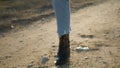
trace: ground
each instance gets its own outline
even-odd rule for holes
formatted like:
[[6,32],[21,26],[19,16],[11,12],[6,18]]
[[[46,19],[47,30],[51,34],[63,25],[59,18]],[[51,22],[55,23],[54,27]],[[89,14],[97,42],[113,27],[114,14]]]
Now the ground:
[[[69,63],[62,66],[55,66],[54,63],[55,57],[57,52],[58,44],[58,37],[56,31],[56,21],[54,17],[53,17],[49,19],[42,19],[45,21],[38,21],[33,23],[32,25],[26,26],[18,30],[14,29],[15,27],[11,31],[4,33],[3,32],[0,36],[0,68],[119,68],[120,66],[120,41],[120,14],[120,1],[118,0],[109,0],[105,2],[103,2],[100,4],[90,5],[85,8],[82,8],[76,12],[71,14],[71,30],[72,28],[70,35],[71,51],[71,55]],[[88,51],[76,51],[76,47],[80,47],[78,46],[86,46],[90,48]],[[43,60],[47,60],[44,63]]]

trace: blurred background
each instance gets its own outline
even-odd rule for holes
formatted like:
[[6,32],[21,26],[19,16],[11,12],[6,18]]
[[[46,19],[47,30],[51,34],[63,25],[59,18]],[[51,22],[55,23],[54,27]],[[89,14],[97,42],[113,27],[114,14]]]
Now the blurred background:
[[[9,28],[11,28],[11,25],[26,25],[32,23],[32,22],[40,20],[46,17],[53,16],[54,14],[54,12],[52,6],[52,0],[0,0],[0,29]],[[90,5],[94,5],[102,2],[106,0],[71,0],[71,2],[72,12],[76,12],[79,9],[81,9]]]

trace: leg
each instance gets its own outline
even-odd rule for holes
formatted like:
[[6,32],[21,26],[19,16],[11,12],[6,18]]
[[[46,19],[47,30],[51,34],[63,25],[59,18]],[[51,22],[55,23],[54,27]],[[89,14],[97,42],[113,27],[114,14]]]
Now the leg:
[[53,6],[55,10],[57,21],[57,30],[59,37],[60,37],[65,34],[69,34],[70,30],[70,13],[69,0],[53,0]]
[[57,21],[57,30],[59,37],[59,44],[58,55],[57,53],[58,58],[56,62],[56,65],[62,65],[66,63],[67,63],[67,61],[70,56],[70,46],[69,42],[70,44],[69,39],[70,25],[70,11],[69,4],[69,0],[53,0],[53,5],[55,10]]

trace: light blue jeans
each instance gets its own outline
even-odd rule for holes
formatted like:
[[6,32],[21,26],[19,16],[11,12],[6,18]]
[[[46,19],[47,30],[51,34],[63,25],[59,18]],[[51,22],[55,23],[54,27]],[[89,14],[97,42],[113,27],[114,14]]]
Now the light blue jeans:
[[55,11],[57,22],[57,30],[59,37],[60,37],[65,34],[69,34],[70,32],[70,28],[71,30],[70,25],[70,5],[69,1],[71,0],[53,0],[53,6]]

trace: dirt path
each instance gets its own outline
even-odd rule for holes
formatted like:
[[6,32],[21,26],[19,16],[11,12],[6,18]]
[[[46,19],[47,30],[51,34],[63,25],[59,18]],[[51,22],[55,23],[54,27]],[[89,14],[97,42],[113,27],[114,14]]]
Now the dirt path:
[[[10,32],[0,36],[0,68],[28,68],[26,67],[33,68],[119,68],[120,66],[120,41],[120,18],[120,1],[118,0],[108,0],[108,1],[101,4],[97,5],[90,6],[83,9],[81,9],[75,13],[72,14],[72,18],[71,19],[72,23],[71,28],[72,26],[71,37],[71,54],[70,63],[59,67],[55,67],[53,62],[55,58],[56,57],[54,57],[57,51],[58,44],[58,40],[56,31],[56,27],[55,18],[54,18],[50,21],[45,21],[47,22],[43,24],[42,25],[40,21],[34,23],[34,24],[19,30],[20,31],[14,31],[14,30]],[[90,50],[88,51],[84,51],[78,52],[74,49],[79,46],[86,46],[90,48]],[[47,63],[42,63],[42,60],[45,59]],[[46,59],[44,58],[47,57]]]

